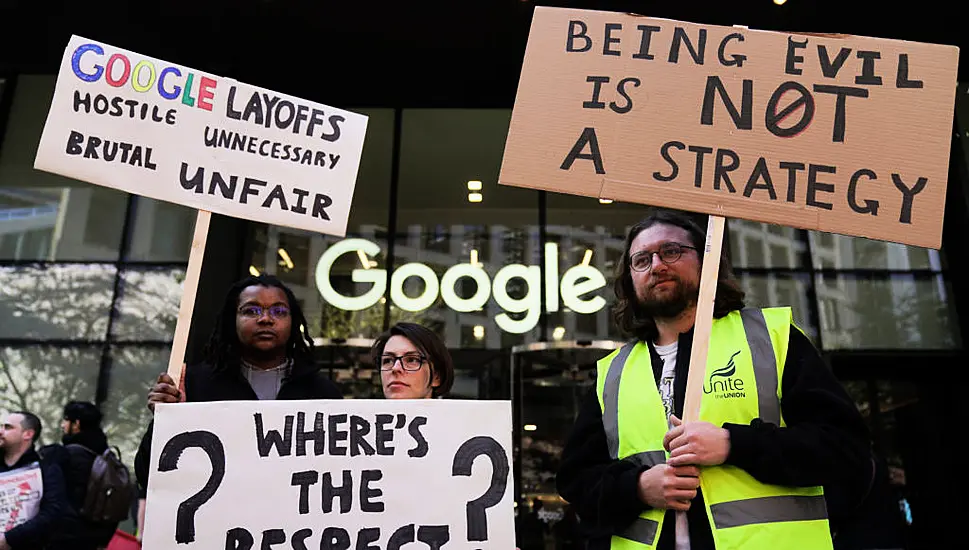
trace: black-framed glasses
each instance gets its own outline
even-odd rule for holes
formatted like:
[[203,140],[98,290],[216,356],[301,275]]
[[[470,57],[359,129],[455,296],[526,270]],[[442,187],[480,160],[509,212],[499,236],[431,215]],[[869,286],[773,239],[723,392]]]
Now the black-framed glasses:
[[247,305],[239,308],[239,314],[244,317],[257,319],[262,318],[267,311],[272,318],[278,320],[286,318],[290,315],[290,311],[288,307],[280,305],[276,305],[266,308],[256,305]]
[[404,371],[412,372],[420,370],[427,359],[424,355],[410,353],[399,356],[391,354],[386,354],[381,356],[380,367],[382,371],[391,371],[399,360]]
[[639,272],[649,271],[652,265],[653,255],[657,254],[663,263],[667,265],[673,264],[681,258],[685,249],[697,250],[696,247],[673,242],[669,242],[660,246],[658,251],[654,252],[646,251],[640,251],[630,256],[630,266],[632,270]]

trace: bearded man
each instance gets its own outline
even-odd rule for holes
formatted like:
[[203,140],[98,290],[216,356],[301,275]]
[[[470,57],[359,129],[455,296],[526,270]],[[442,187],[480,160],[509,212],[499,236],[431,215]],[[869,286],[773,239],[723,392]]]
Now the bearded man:
[[699,420],[682,422],[706,232],[680,213],[659,211],[630,229],[616,276],[614,316],[620,328],[635,338],[597,363],[597,384],[581,408],[563,454],[556,482],[561,496],[575,507],[590,550],[832,549],[836,520],[862,502],[870,486],[873,474],[868,430],[854,402],[829,370],[814,346],[794,323],[790,307],[745,308],[744,295],[725,258],[721,257]]

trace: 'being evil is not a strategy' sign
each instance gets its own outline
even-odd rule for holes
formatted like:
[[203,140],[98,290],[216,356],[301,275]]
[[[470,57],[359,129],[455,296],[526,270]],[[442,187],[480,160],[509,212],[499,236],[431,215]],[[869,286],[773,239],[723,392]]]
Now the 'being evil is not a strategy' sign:
[[342,236],[345,232],[367,125],[366,116],[322,105],[148,57],[74,35],[70,41],[60,67],[54,97],[35,160],[35,168],[132,193],[226,215]]
[[641,203],[936,248],[940,246],[954,106],[958,52],[956,47],[852,36],[792,34],[703,25],[617,13],[538,7],[534,14],[499,180],[502,184]]
[[508,402],[423,400],[350,400],[342,401],[282,401],[160,404],[156,409],[144,536],[144,550],[185,548],[241,550],[318,548],[324,550],[424,548],[491,548],[504,550],[515,547],[511,469],[511,410]]

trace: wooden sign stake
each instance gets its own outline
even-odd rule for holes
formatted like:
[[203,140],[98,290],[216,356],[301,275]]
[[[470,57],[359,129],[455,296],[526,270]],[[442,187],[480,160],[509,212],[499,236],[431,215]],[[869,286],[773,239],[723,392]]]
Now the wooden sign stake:
[[709,215],[700,282],[695,316],[694,331],[690,359],[690,366],[683,412],[683,422],[699,420],[700,403],[702,396],[702,387],[705,374],[718,278],[725,225],[725,217]]
[[188,335],[191,324],[208,233],[211,215],[209,211],[199,210],[197,216],[186,275],[183,285],[183,290],[168,369],[168,373],[178,387],[186,352]]

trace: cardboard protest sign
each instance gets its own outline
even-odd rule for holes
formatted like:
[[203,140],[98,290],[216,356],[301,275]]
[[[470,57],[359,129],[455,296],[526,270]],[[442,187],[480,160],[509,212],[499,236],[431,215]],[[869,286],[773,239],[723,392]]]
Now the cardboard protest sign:
[[43,494],[43,486],[42,473],[38,464],[34,463],[26,467],[0,474],[0,533],[6,532],[37,516]]
[[463,547],[504,549],[515,548],[511,470],[511,410],[508,402],[423,400],[349,400],[341,401],[268,401],[162,404],[156,408],[144,541],[145,550],[183,548],[248,550],[266,548],[347,550],[352,548],[395,549],[413,542],[415,548]]
[[341,236],[345,235],[368,117],[159,60],[73,35],[60,66],[55,93],[34,164],[37,169],[132,193],[230,216]]
[[703,25],[608,12],[536,7],[532,24],[499,179],[502,184],[646,204],[936,248],[940,247],[959,53],[956,47],[852,36],[783,33]]

